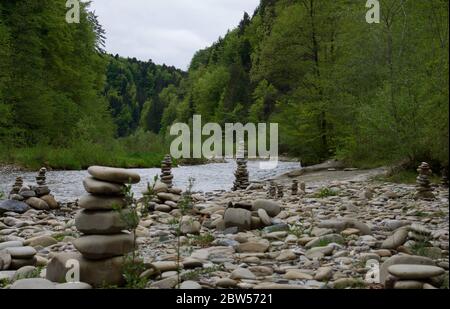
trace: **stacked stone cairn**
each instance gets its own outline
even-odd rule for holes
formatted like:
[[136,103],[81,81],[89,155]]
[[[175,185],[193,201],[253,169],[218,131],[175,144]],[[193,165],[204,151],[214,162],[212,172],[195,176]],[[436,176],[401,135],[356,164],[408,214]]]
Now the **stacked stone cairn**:
[[0,243],[0,271],[5,270],[17,270],[22,267],[27,266],[35,266],[37,263],[36,255],[37,251],[33,247],[29,246],[24,246],[23,241],[8,241],[6,242]]
[[277,186],[277,197],[278,199],[282,199],[284,196],[284,186],[280,184],[278,185]]
[[37,185],[42,186],[46,185],[46,175],[47,169],[44,167],[40,169],[38,173],[38,176],[36,176],[36,181]]
[[236,162],[237,164],[237,168],[235,172],[235,179],[233,189],[232,188],[233,191],[244,190],[248,188],[250,184],[249,179],[249,173],[247,169],[247,160],[245,157],[245,149],[244,142],[241,141],[238,146]]
[[433,265],[413,264],[396,264],[390,266],[387,268],[389,276],[386,281],[386,288],[401,289],[437,289],[432,283],[440,281],[440,277],[445,273],[445,270],[439,267]]
[[414,198],[418,199],[434,199],[435,197],[432,191],[434,190],[431,187],[429,177],[432,173],[431,169],[428,163],[424,162],[422,162],[422,163],[417,170],[419,174],[419,175],[416,179],[417,187],[416,185],[417,191]]
[[161,164],[161,172],[160,179],[161,177],[161,182],[167,184],[168,188],[172,188],[173,186],[173,178],[174,178],[171,171],[172,167],[172,158],[170,155],[166,155]]
[[16,179],[11,191],[10,192],[10,197],[18,195],[21,188],[22,188],[24,181],[23,183],[23,178],[19,176],[20,177],[16,177]]
[[50,194],[50,190],[46,183],[46,179],[45,174],[46,170],[45,168],[41,168],[37,177],[36,176],[37,185],[30,185],[24,184],[22,177],[17,177],[14,184],[12,189],[9,195],[9,199],[15,201],[19,202],[23,202],[33,209],[40,210],[47,210],[56,209],[60,207],[54,196]]
[[294,195],[298,195],[299,185],[299,184],[298,180],[293,180],[293,182],[291,188],[291,195],[296,196]]
[[63,254],[56,257],[50,262],[47,272],[47,279],[54,282],[63,282],[67,270],[64,266],[69,259],[76,260],[80,263],[80,280],[93,286],[110,285],[119,285],[123,284],[122,269],[125,255],[135,250],[134,235],[127,231],[128,227],[124,219],[127,214],[127,202],[124,195],[125,184],[135,184],[140,182],[140,176],[125,169],[112,168],[108,167],[93,166],[88,169],[90,176],[84,179],[83,184],[88,194],[82,197],[78,203],[82,209],[75,217],[76,229],[84,235],[77,239],[73,243],[76,249],[81,253]]
[[269,183],[269,187],[267,193],[267,198],[271,199],[275,199],[276,197],[277,189],[276,185],[274,181],[270,181]]

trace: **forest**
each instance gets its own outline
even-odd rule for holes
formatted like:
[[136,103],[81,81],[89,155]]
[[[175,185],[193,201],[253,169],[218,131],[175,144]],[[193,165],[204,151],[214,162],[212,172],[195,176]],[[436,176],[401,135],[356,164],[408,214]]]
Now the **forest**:
[[448,167],[448,0],[417,1],[380,0],[381,16],[380,23],[367,24],[365,1],[328,0],[262,0],[255,12],[245,13],[240,23],[210,46],[195,53],[187,72],[168,66],[107,54],[103,47],[108,36],[87,4],[82,7],[81,23],[75,26],[64,22],[65,8],[63,0],[1,1],[0,9],[0,163],[35,168],[43,164],[53,168],[78,169],[94,164],[130,167],[145,167],[156,166],[170,145],[169,127],[175,122],[189,122],[194,114],[200,114],[204,120],[224,124],[228,122],[275,122],[280,124],[280,150],[283,154],[300,159],[303,164],[314,164],[334,157],[359,168],[402,163],[412,168],[425,159],[437,167]]

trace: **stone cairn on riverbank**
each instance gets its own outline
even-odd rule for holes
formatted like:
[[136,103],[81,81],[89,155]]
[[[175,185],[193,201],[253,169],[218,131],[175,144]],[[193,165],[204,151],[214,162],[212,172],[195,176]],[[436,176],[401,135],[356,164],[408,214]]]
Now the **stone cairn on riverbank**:
[[127,224],[125,218],[130,213],[127,209],[128,203],[125,196],[125,184],[136,184],[140,182],[140,176],[127,170],[107,167],[94,166],[87,169],[90,176],[84,179],[83,184],[85,189],[88,193],[79,200],[79,205],[82,210],[75,216],[75,226],[83,235],[72,243],[81,254],[75,253],[59,255],[52,259],[47,270],[47,279],[54,282],[63,282],[66,273],[65,264],[70,259],[77,260],[80,265],[80,280],[94,286],[109,285],[119,285],[123,284],[122,269],[125,255],[135,250],[134,234],[124,231],[130,228]]
[[274,181],[270,181],[267,193],[267,198],[271,199],[275,199],[276,197],[277,189],[276,185]]
[[33,247],[29,246],[24,246],[24,243],[21,241],[8,241],[6,242],[0,243],[0,271],[5,270],[17,270],[25,266],[35,266],[37,262],[36,256],[37,252]]
[[296,196],[294,195],[298,195],[299,185],[298,180],[294,180],[292,183],[291,188],[291,195]]
[[170,155],[166,155],[163,160],[161,164],[161,172],[160,179],[161,177],[161,182],[167,185],[169,189],[173,187],[173,175],[171,171],[172,167],[172,158]]
[[284,186],[280,184],[278,185],[277,186],[277,197],[278,199],[282,199],[284,196]]
[[386,288],[401,289],[437,289],[432,283],[435,281],[440,281],[439,277],[445,273],[445,270],[439,267],[433,265],[413,264],[395,264],[388,267],[389,276],[386,281]]
[[11,191],[9,195],[9,199],[18,202],[23,202],[28,205],[28,206],[37,210],[44,210],[57,209],[59,206],[53,195],[50,194],[50,190],[46,183],[46,175],[45,177],[46,170],[45,168],[41,168],[36,179],[37,185],[30,185],[24,184],[23,177],[17,177]]
[[22,188],[24,181],[23,183],[23,178],[19,176],[20,177],[16,177],[16,179],[11,191],[10,190],[10,195],[9,195],[12,200],[11,196],[18,195],[20,191],[21,187]]
[[237,158],[237,168],[235,172],[235,179],[233,189],[233,191],[244,190],[250,185],[249,180],[249,174],[247,168],[247,160],[244,158]]
[[424,162],[422,162],[422,163],[417,170],[419,174],[417,178],[417,191],[415,195],[416,200],[417,199],[433,199],[436,197],[435,196],[432,191],[433,191],[431,187],[429,177],[432,173],[431,169],[428,163]]
[[37,176],[36,177],[36,181],[37,185],[42,186],[46,185],[46,175],[47,169],[43,167],[43,168],[40,169]]

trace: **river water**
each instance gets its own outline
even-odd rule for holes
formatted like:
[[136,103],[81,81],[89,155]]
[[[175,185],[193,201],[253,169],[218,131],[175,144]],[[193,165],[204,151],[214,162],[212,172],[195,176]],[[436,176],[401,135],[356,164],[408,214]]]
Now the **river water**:
[[[236,164],[233,160],[226,163],[216,163],[203,165],[178,167],[171,169],[174,176],[174,186],[185,189],[191,176],[195,179],[195,184],[193,190],[199,192],[210,192],[224,190],[229,190],[233,187],[234,175]],[[58,201],[63,202],[73,202],[85,193],[82,183],[83,179],[88,175],[87,171],[47,171],[47,184]],[[270,170],[260,170],[258,161],[249,161],[248,166],[251,181],[259,181],[266,180],[293,170],[300,168],[300,164],[295,162],[279,162],[277,168]],[[0,173],[0,190],[6,194],[10,191],[17,176],[22,176],[25,183],[34,184],[35,180],[36,172],[12,172],[12,173]],[[160,173],[160,169],[156,168],[149,169],[130,169],[136,172],[141,176],[141,183],[132,186],[135,193],[135,197],[140,197],[145,189],[148,182],[152,182],[154,176]]]

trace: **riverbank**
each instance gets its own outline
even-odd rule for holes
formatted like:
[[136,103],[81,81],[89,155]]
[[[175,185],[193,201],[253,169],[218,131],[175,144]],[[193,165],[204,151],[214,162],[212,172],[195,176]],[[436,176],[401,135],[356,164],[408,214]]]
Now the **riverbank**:
[[[293,180],[281,177],[276,181],[285,186],[284,196],[267,202],[275,212],[270,212],[269,225],[263,224],[248,231],[223,230],[224,214],[230,202],[245,207],[260,199],[267,199],[267,188],[263,185],[244,191],[197,194],[193,195],[194,207],[183,220],[187,225],[189,233],[178,238],[174,223],[181,219],[180,209],[173,209],[170,213],[153,211],[141,217],[137,232],[138,254],[147,265],[152,265],[157,271],[148,270],[138,286],[127,286],[137,288],[175,288],[180,282],[183,287],[260,289],[265,288],[313,289],[330,288],[386,288],[411,284],[416,288],[448,288],[449,250],[448,241],[449,229],[448,189],[433,185],[436,200],[414,200],[415,186],[408,184],[396,184],[374,180],[373,176],[379,174],[382,170],[362,171],[330,171],[313,172],[297,179],[305,183],[305,192],[292,196],[288,187]],[[31,243],[41,248],[37,253],[40,269],[31,273],[32,267],[26,270],[34,277],[45,277],[46,268],[54,254],[76,252],[72,241],[80,236],[72,220],[79,209],[72,202],[53,212],[30,211],[22,215],[0,217],[0,241],[34,239]],[[423,269],[414,263],[433,265],[433,278],[393,282],[387,280],[389,266],[396,264],[407,264],[408,270],[422,279],[430,269]],[[0,273],[5,278],[3,287],[14,285],[15,271],[4,273]],[[177,273],[178,253],[182,266],[179,283]]]

